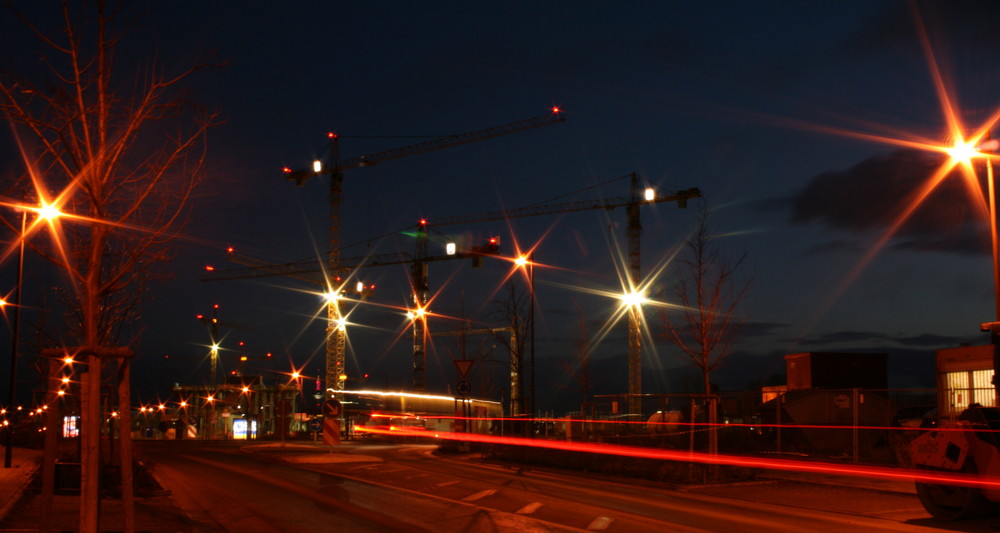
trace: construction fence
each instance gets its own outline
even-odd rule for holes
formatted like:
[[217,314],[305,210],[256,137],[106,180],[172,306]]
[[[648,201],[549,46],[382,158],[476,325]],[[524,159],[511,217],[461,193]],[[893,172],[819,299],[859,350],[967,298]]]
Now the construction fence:
[[922,432],[953,419],[972,402],[991,407],[996,402],[993,390],[952,389],[940,391],[933,389],[880,390],[865,389],[815,390],[727,392],[712,395],[698,394],[648,394],[642,396],[642,414],[621,412],[629,406],[628,395],[596,396],[594,401],[555,425],[551,437],[669,448],[736,454],[774,454],[849,461],[877,465],[909,465],[909,443]]

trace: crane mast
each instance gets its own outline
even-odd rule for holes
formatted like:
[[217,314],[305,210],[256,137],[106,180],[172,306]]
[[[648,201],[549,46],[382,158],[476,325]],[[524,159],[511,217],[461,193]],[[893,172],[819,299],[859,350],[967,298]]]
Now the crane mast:
[[[633,173],[627,176],[630,180],[629,199],[615,198],[545,204],[513,209],[444,217],[434,220],[435,227],[599,209],[610,210],[625,206],[628,219],[627,233],[628,245],[628,285],[634,291],[641,285],[641,240],[642,230],[640,214],[642,205],[666,202],[676,202],[680,208],[685,208],[688,200],[702,197],[697,187],[681,190],[673,194],[645,198],[639,174]],[[421,220],[418,226],[416,253],[412,256],[401,253],[369,255],[344,259],[339,254],[333,255],[342,273],[359,268],[400,264],[410,264],[414,306],[425,311],[429,295],[428,262],[459,259],[485,255],[480,251],[441,256],[427,256],[427,220]],[[213,272],[205,281],[241,279],[281,275],[314,282],[321,281],[316,275],[320,269],[315,260],[278,264],[272,264],[238,254],[230,250],[227,257],[230,261],[244,265],[250,268]],[[641,412],[642,309],[636,306],[628,311],[628,372],[629,410],[633,413]],[[426,345],[428,336],[425,317],[415,317],[413,328],[413,385],[418,391],[425,388]],[[511,373],[512,395],[517,391],[524,372],[512,363]],[[343,349],[342,345],[336,343],[327,346],[334,354]],[[335,331],[331,331],[332,339],[344,338]],[[330,368],[335,371],[344,369],[342,365]],[[332,320],[338,319],[340,315],[332,314]]]
[[[293,180],[300,186],[313,177],[328,174],[330,179],[329,202],[330,206],[329,229],[328,275],[333,279],[340,277],[346,280],[340,260],[340,248],[342,189],[344,170],[371,165],[386,161],[507,135],[557,123],[564,120],[558,108],[553,108],[552,113],[502,125],[451,136],[446,136],[421,143],[352,158],[341,162],[339,135],[330,132],[332,164],[328,168],[319,161],[314,162],[312,171],[294,171],[287,167],[283,170],[287,179]],[[326,365],[325,369],[327,396],[332,397],[332,393],[344,390],[346,379],[345,364],[346,330],[339,302],[341,287],[332,285],[328,289],[329,295],[326,346]]]

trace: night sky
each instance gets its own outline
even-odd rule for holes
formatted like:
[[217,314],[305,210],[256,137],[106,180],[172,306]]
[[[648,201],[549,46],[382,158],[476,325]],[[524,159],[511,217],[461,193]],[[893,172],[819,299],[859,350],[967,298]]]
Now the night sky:
[[[634,172],[665,193],[697,186],[705,197],[682,210],[670,202],[643,208],[642,272],[649,273],[672,257],[695,226],[702,203],[710,209],[709,225],[729,254],[748,253],[746,271],[755,283],[740,312],[747,322],[730,358],[713,379],[726,391],[783,383],[784,354],[805,351],[889,352],[891,387],[933,387],[933,351],[965,342],[986,343],[978,324],[994,319],[988,226],[975,198],[954,173],[896,231],[885,235],[946,156],[893,140],[948,145],[951,137],[945,107],[952,106],[969,134],[990,119],[999,105],[1000,5],[990,1],[894,2],[857,1],[825,4],[776,2],[489,3],[403,2],[214,2],[139,3],[128,11],[137,20],[121,59],[124,66],[155,54],[162,65],[180,67],[200,60],[227,65],[198,72],[182,96],[219,111],[226,122],[209,133],[209,169],[189,223],[144,315],[133,385],[143,398],[165,397],[174,383],[197,384],[208,381],[207,330],[195,317],[219,303],[226,348],[246,342],[248,373],[286,372],[292,364],[315,376],[323,367],[322,301],[305,284],[280,277],[203,283],[204,267],[239,268],[225,260],[226,247],[275,264],[325,256],[327,233],[326,177],[298,186],[283,177],[282,166],[304,169],[328,154],[327,131],[338,132],[344,159],[422,141],[422,136],[463,133],[563,109],[565,123],[347,171],[343,191],[343,256],[413,251],[415,241],[406,232],[420,219],[516,208],[541,203],[628,196],[628,180],[609,181]],[[620,209],[444,227],[441,238],[501,236],[505,253],[537,243],[537,342],[538,407],[563,411],[579,402],[578,386],[563,368],[584,334],[595,336],[619,302],[584,290],[620,291],[615,262],[625,245],[625,212]],[[411,338],[400,310],[410,300],[406,265],[366,269],[361,278],[378,286],[374,296],[350,315],[348,374],[369,374],[368,386],[403,388],[410,383]],[[488,258],[478,270],[467,260],[430,264],[433,313],[469,317],[477,327],[498,326],[493,301],[511,265]],[[696,392],[699,381],[680,351],[659,339],[644,355],[644,392]],[[623,321],[599,342],[592,354],[595,394],[626,391],[626,328]],[[450,359],[463,357],[457,337],[437,337],[427,359],[428,390],[443,392],[457,379]],[[11,69],[33,60],[37,46],[5,11],[0,65]],[[485,338],[468,338],[464,356],[503,360],[503,349]],[[492,361],[472,370],[478,387],[499,387],[504,365]],[[33,316],[41,273],[25,280],[26,322]],[[4,136],[4,180],[19,173],[20,160]],[[663,330],[655,307],[647,307],[651,335],[658,340]],[[667,290],[678,270],[667,265],[653,288]],[[431,321],[431,331],[456,330],[457,320]],[[223,367],[235,368],[235,352],[223,352]],[[29,15],[44,18],[44,9],[31,5]],[[950,101],[943,104],[935,73]]]

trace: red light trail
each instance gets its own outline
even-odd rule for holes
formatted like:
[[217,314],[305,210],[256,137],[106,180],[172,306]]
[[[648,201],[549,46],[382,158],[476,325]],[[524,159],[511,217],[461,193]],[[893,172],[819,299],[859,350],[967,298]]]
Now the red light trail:
[[358,432],[401,437],[419,437],[470,442],[531,447],[566,451],[683,462],[693,462],[741,467],[873,478],[901,481],[911,481],[932,484],[956,485],[995,490],[1000,489],[1000,477],[896,468],[837,464],[820,462],[810,462],[721,454],[714,455],[705,453],[599,443],[534,439],[519,437],[503,437],[483,434],[431,431],[402,427],[367,427],[355,426],[354,430]]

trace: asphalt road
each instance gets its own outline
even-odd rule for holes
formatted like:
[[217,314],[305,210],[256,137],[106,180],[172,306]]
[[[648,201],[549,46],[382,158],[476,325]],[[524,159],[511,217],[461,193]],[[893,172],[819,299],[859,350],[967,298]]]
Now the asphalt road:
[[675,488],[648,483],[520,469],[483,462],[474,456],[439,457],[432,454],[433,446],[403,445],[341,445],[334,451],[308,447],[260,447],[200,446],[197,442],[144,444],[143,453],[154,463],[154,472],[187,515],[207,531],[258,532],[340,531],[353,532],[386,531],[486,532],[503,531],[713,532],[918,531],[996,531],[999,523],[994,519],[956,524],[933,521],[913,495],[779,480],[735,485]]

